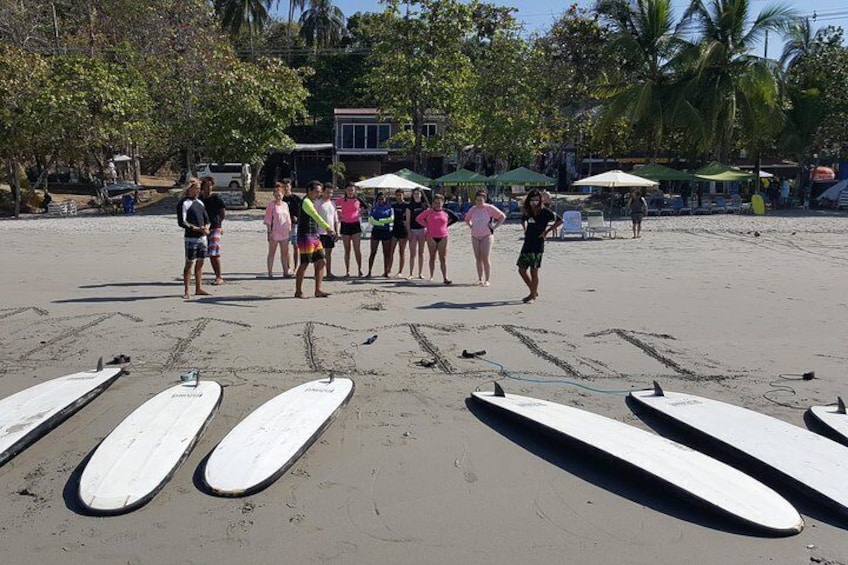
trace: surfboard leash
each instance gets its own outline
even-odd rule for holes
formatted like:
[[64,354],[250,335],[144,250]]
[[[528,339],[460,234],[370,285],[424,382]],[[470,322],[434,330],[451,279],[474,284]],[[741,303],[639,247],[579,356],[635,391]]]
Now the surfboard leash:
[[762,394],[763,398],[777,405],[788,408],[799,410],[806,410],[806,407],[786,402],[782,402],[770,396],[774,394],[783,393],[789,396],[794,396],[798,394],[793,387],[782,383],[781,380],[786,381],[807,381],[815,379],[815,371],[810,371],[802,374],[788,374],[784,373],[778,374],[778,378],[768,383],[771,389]]
[[642,388],[620,389],[603,389],[592,387],[573,381],[564,379],[560,380],[538,379],[515,375],[506,369],[503,364],[486,358],[476,354],[472,357],[498,367],[500,373],[505,377],[512,380],[537,384],[557,384],[577,387],[592,392],[606,394],[628,394],[633,391],[639,390],[643,390]]

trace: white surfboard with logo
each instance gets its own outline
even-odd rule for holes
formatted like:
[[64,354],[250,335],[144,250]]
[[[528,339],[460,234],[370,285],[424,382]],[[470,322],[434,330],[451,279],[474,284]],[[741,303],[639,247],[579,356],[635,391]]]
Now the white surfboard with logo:
[[203,471],[204,481],[212,493],[222,496],[243,496],[264,489],[280,477],[314,442],[332,421],[337,411],[347,403],[354,390],[354,382],[346,377],[307,382],[280,394],[259,407],[238,424],[218,445],[209,456]]

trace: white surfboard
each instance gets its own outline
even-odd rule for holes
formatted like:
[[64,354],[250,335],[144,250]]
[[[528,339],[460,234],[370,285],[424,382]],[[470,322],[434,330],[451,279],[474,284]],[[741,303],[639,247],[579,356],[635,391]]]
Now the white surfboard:
[[825,503],[842,512],[848,512],[848,448],[822,436],[770,416],[727,403],[687,394],[663,391],[655,382],[655,390],[633,391],[630,396],[640,404],[695,432],[717,441],[734,453],[759,462],[806,488]]
[[633,466],[651,475],[710,506],[728,514],[747,524],[777,535],[794,535],[803,529],[803,520],[791,504],[771,489],[742,472],[692,449],[658,435],[597,414],[543,400],[506,393],[496,383],[495,392],[473,392],[472,396],[478,401],[524,419],[576,441],[585,446]]
[[5,463],[77,411],[112,384],[123,373],[121,368],[103,368],[101,359],[96,370],[81,372],[53,379],[31,387],[0,400],[0,467]]
[[203,478],[211,492],[221,496],[243,496],[266,488],[284,473],[320,435],[331,422],[335,414],[350,398],[354,389],[353,381],[346,378],[335,378],[308,382],[295,387],[273,398],[255,410],[243,420],[218,444],[209,457],[204,468]]
[[97,447],[82,473],[79,486],[79,500],[90,512],[98,514],[118,514],[131,511],[147,503],[166,483],[189,453],[220,403],[222,395],[222,387],[214,381],[203,381],[196,383],[184,383],[165,390],[144,403],[120,423]]
[[846,407],[841,397],[838,397],[837,404],[826,406],[813,406],[808,410],[815,420],[824,426],[839,438],[841,442],[848,443],[848,413],[846,413]]

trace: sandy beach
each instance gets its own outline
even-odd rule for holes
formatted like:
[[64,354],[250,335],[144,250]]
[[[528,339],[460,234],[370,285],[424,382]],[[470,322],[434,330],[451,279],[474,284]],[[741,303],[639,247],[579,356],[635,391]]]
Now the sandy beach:
[[[571,384],[616,391],[648,387],[657,379],[668,389],[728,401],[804,427],[803,410],[847,396],[848,298],[846,287],[848,216],[829,214],[647,218],[641,240],[630,239],[629,222],[617,222],[618,239],[550,241],[546,247],[539,301],[529,306],[519,300],[527,293],[513,266],[520,246],[520,226],[509,222],[496,233],[492,287],[478,288],[467,227],[458,224],[450,230],[449,273],[455,284],[380,278],[327,281],[331,299],[294,300],[294,280],[264,278],[266,245],[260,211],[232,211],[224,225],[224,286],[207,288],[213,296],[181,300],[182,234],[171,215],[105,216],[0,220],[0,398],[54,377],[95,367],[98,357],[131,356],[130,371],[96,399],[0,469],[0,562],[5,564],[158,563],[537,564],[756,564],[848,564],[848,518],[840,518],[795,493],[786,494],[803,515],[807,526],[798,536],[767,538],[560,443],[496,417],[467,400],[474,389],[491,389],[494,379],[511,392],[580,407],[644,429],[652,428],[627,406],[624,394],[594,392]],[[146,507],[122,516],[103,518],[80,514],[73,495],[82,461],[126,415],[192,367],[225,386],[221,407],[189,457],[162,491]],[[352,400],[323,435],[276,483],[256,495],[233,499],[215,498],[198,489],[195,474],[202,460],[234,425],[267,399],[299,383],[326,376],[332,370],[357,382]],[[486,358],[505,367],[513,378],[505,378],[492,363],[462,357],[463,350],[487,350]],[[812,381],[781,380],[781,376],[816,371]],[[339,246],[334,253],[336,272],[343,263]]]

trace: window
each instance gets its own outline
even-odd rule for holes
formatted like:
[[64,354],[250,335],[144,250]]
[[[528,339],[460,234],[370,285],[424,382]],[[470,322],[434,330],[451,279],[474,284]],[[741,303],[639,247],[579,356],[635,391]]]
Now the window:
[[[425,138],[429,139],[437,135],[437,125],[434,123],[423,123],[421,129],[422,134]],[[404,130],[407,131],[412,129],[412,123],[408,123],[404,125]]]
[[390,128],[389,124],[342,124],[341,129],[340,149],[378,149],[383,148],[385,143],[390,138]]

